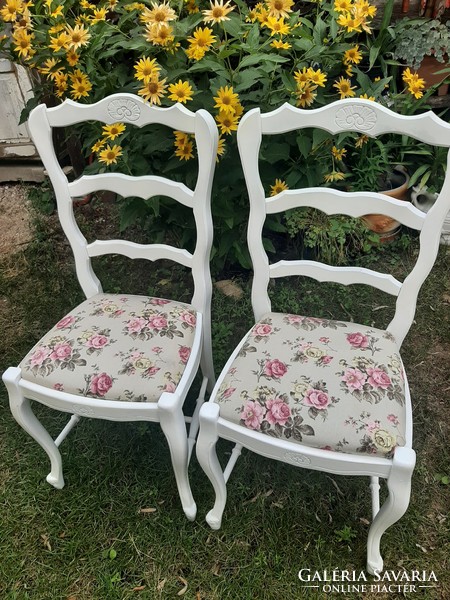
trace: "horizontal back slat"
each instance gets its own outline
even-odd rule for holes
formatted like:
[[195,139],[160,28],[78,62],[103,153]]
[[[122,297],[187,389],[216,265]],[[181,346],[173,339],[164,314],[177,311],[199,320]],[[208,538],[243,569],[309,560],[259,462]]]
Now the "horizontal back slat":
[[391,275],[381,273],[369,269],[356,267],[336,267],[313,261],[304,260],[292,261],[286,261],[282,260],[269,266],[270,277],[274,278],[288,276],[305,276],[313,278],[321,282],[328,282],[339,283],[344,285],[357,284],[366,284],[377,288],[392,295],[398,296],[402,284]]
[[61,105],[47,110],[47,116],[50,127],[57,127],[68,126],[85,121],[95,120],[110,124],[117,122],[129,123],[139,127],[154,123],[160,123],[176,130],[182,130],[191,134],[195,133],[195,114],[190,111],[180,104],[176,104],[169,108],[159,108],[151,105],[135,95],[123,93],[111,96],[103,99],[96,103],[83,105],[66,99]]
[[[450,147],[450,124],[445,123],[431,111],[419,115],[407,116],[395,114],[390,110],[378,103],[362,99],[347,99],[312,110],[303,110],[286,103],[276,110],[266,114],[261,114],[262,134],[279,134],[306,127],[313,128],[320,128],[334,134],[344,131],[354,131],[374,137],[387,133],[395,133],[408,135],[425,143],[446,147]],[[448,138],[444,139],[443,132],[444,127],[448,127]]]
[[163,244],[152,244],[148,245],[140,244],[123,240],[97,240],[87,245],[87,250],[89,257],[93,257],[108,254],[118,254],[126,256],[131,259],[144,259],[152,261],[162,259],[174,261],[186,267],[192,268],[192,263],[193,255],[186,250],[176,248]]
[[307,188],[298,190],[286,190],[274,197],[266,199],[266,214],[272,214],[299,207],[313,207],[329,215],[336,214],[344,214],[354,217],[360,217],[367,214],[378,213],[388,215],[407,226],[421,231],[426,215],[409,202],[394,199],[382,194],[374,192],[357,192],[351,193],[325,188]]
[[118,173],[113,174],[108,173],[89,176],[83,176],[68,185],[71,197],[77,197],[101,190],[107,190],[118,194],[124,197],[136,196],[145,199],[158,195],[171,197],[189,208],[193,208],[193,204],[194,192],[185,185],[160,176],[147,176],[135,177]]

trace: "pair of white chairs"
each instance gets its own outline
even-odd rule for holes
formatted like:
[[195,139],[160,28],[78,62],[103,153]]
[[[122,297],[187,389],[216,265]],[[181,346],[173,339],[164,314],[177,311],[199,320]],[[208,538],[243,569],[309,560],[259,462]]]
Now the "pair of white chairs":
[[[213,234],[210,201],[218,138],[214,119],[204,110],[193,113],[181,105],[158,109],[129,94],[116,94],[92,105],[80,105],[69,100],[54,109],[41,104],[30,113],[29,128],[54,188],[61,224],[73,250],[78,278],[87,299],[47,332],[17,367],[11,367],[3,374],[14,419],[47,451],[52,467],[46,481],[58,489],[64,486],[59,445],[82,416],[116,421],[158,421],[168,441],[178,490],[185,515],[193,521],[197,509],[188,481],[188,466],[199,428],[196,456],[216,491],[216,501],[206,520],[213,529],[219,529],[226,501],[226,483],[243,447],[265,456],[298,466],[343,475],[370,476],[373,514],[367,545],[367,571],[381,570],[380,539],[385,530],[402,516],[408,506],[415,455],[412,445],[412,414],[409,390],[399,350],[413,320],[418,292],[437,256],[441,226],[450,207],[449,175],[434,206],[426,215],[408,203],[373,192],[346,193],[326,188],[287,190],[267,199],[259,176],[258,157],[262,137],[314,126],[335,134],[349,130],[374,137],[389,132],[408,135],[429,144],[450,147],[450,126],[431,113],[412,117],[399,116],[381,105],[365,100],[342,100],[316,110],[299,110],[287,104],[267,115],[253,109],[240,120],[238,142],[250,203],[248,242],[254,270],[252,296],[255,324],[238,345],[215,383],[211,345],[210,303],[212,290],[209,263]],[[402,283],[390,275],[355,267],[334,267],[308,260],[280,261],[270,265],[261,240],[266,215],[306,205],[330,214],[345,214],[356,217],[379,211],[420,232],[420,252],[413,270]],[[84,176],[70,183],[58,163],[52,143],[52,128],[72,125],[87,119],[108,123],[120,121],[141,127],[154,122],[195,135],[198,157],[198,179],[194,190],[159,176],[134,177],[113,173]],[[142,245],[120,240],[97,240],[88,244],[75,222],[72,199],[101,189],[146,199],[156,195],[170,196],[193,210],[197,231],[197,241],[194,253],[161,244]],[[271,278],[298,275],[344,284],[368,284],[397,297],[395,316],[384,331],[354,323],[272,312],[267,288]],[[191,268],[195,291],[190,304],[167,299],[121,294],[104,294],[91,265],[91,258],[104,254],[121,254],[130,258],[169,259]],[[31,410],[31,400],[72,415],[59,436],[54,441]],[[200,365],[203,380],[188,433],[183,404]],[[219,437],[236,443],[224,472],[221,467],[214,448]],[[379,478],[387,479],[388,498],[380,510]],[[210,392],[209,402],[204,403],[206,391]]]

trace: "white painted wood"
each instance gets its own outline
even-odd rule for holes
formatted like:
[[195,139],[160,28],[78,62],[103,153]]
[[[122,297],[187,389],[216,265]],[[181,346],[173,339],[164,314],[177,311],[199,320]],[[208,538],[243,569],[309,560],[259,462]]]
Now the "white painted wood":
[[[203,110],[194,113],[179,104],[166,108],[157,108],[146,103],[140,98],[131,94],[115,94],[93,105],[84,105],[68,100],[57,107],[49,109],[44,105],[37,106],[30,115],[29,123],[30,131],[55,191],[60,222],[73,251],[78,279],[87,298],[101,292],[101,285],[92,268],[91,257],[107,254],[122,254],[132,259],[143,258],[151,261],[165,259],[175,261],[191,269],[194,282],[192,305],[196,311],[197,321],[191,352],[182,376],[174,393],[163,392],[157,402],[146,403],[105,400],[75,395],[44,387],[21,379],[20,368],[11,368],[3,375],[11,398],[11,408],[17,421],[46,451],[53,467],[47,480],[56,487],[64,486],[60,455],[57,447],[82,416],[117,421],[148,421],[159,422],[168,442],[175,477],[184,512],[190,521],[195,518],[196,508],[188,480],[187,469],[198,427],[198,414],[204,399],[206,386],[212,389],[215,380],[212,357],[210,308],[212,288],[209,265],[213,233],[211,213],[211,192],[218,141],[218,132],[213,117]],[[52,128],[72,125],[85,120],[98,120],[108,123],[122,121],[141,127],[150,123],[158,123],[195,135],[199,167],[198,178],[194,191],[180,183],[158,176],[133,177],[118,173],[83,176],[71,184],[58,162],[52,140]],[[169,196],[193,210],[197,231],[197,242],[193,253],[164,244],[138,244],[125,240],[96,240],[88,244],[75,221],[72,199],[100,189],[110,190],[124,196],[136,196],[146,199],[156,195]],[[31,399],[54,409],[71,414],[69,422],[54,442],[32,413],[28,403]],[[204,378],[202,388],[191,424],[189,442],[182,407],[201,364]]]
[[30,144],[30,136],[25,123],[19,125],[20,115],[25,103],[15,70],[9,72],[0,72],[0,96],[1,100],[0,113],[0,143],[21,143]]
[[[417,294],[436,257],[442,223],[450,207],[450,164],[441,194],[428,215],[421,214],[412,206],[376,193],[348,193],[319,188],[285,191],[272,198],[266,198],[259,174],[258,155],[263,134],[278,134],[307,127],[318,127],[334,133],[346,130],[358,131],[373,136],[390,131],[409,135],[434,145],[450,147],[450,126],[431,113],[412,117],[399,116],[378,104],[362,100],[343,100],[316,110],[303,110],[287,105],[263,116],[258,109],[249,112],[241,120],[238,131],[238,145],[250,202],[250,213],[248,227],[248,243],[253,265],[252,305],[256,321],[271,310],[267,289],[270,278],[294,275],[304,275],[322,281],[331,281],[345,284],[362,283],[374,286],[397,297],[395,316],[388,327],[399,348],[413,320]],[[220,407],[214,402],[224,379],[246,340],[248,333],[234,350],[217,381],[209,400],[200,410],[200,430],[197,451],[199,462],[213,485],[216,495],[214,506],[207,516],[207,521],[214,530],[220,527],[226,500],[226,482],[238,457],[231,456],[224,473],[218,461],[215,448],[219,437],[237,443],[237,453],[243,446],[263,456],[305,468],[343,475],[367,476],[371,478],[373,521],[368,537],[367,554],[367,569],[371,573],[384,567],[380,552],[380,540],[385,530],[402,516],[408,506],[415,454],[412,448],[412,411],[408,384],[405,378],[406,446],[396,448],[392,459],[363,454],[348,454],[319,449],[277,438],[252,430],[220,417]],[[262,241],[263,227],[267,215],[291,209],[298,206],[310,206],[329,214],[344,213],[355,217],[374,212],[382,212],[420,231],[421,248],[416,265],[402,284],[391,275],[355,267],[333,267],[312,261],[280,261],[270,266]],[[379,477],[387,479],[389,497],[379,510]]]

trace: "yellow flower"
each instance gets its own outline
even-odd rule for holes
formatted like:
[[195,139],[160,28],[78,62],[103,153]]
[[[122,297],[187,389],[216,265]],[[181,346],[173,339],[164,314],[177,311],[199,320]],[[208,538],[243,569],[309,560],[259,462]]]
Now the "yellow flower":
[[356,86],[351,86],[350,80],[342,77],[332,86],[337,89],[340,94],[341,99],[347,98],[355,96],[355,92],[352,90],[356,89]]
[[104,146],[105,144],[105,140],[101,139],[99,139],[91,148],[92,152],[96,153],[100,151]]
[[269,12],[269,15],[278,18],[285,17],[283,18],[288,18],[290,13],[292,12],[292,7],[294,3],[293,0],[267,0],[266,5]]
[[56,52],[63,49],[67,49],[71,38],[70,37],[67,33],[63,32],[58,36],[56,37],[51,37],[50,40],[49,48],[55,51]]
[[66,54],[66,59],[70,66],[72,66],[72,67],[77,65],[79,61],[79,55],[73,50],[69,50]]
[[216,162],[219,162],[219,157],[223,156],[223,155],[225,151],[225,139],[221,137],[219,137],[217,151]]
[[275,179],[275,183],[271,186],[270,190],[270,195],[271,197],[275,196],[285,190],[289,189],[285,181],[284,181],[280,179]]
[[372,5],[366,0],[355,0],[354,9],[355,15],[361,17],[366,17],[373,18],[376,14],[377,10],[376,6]]
[[107,145],[104,150],[100,151],[99,156],[99,162],[105,163],[107,165],[114,164],[112,163],[117,163],[117,158],[122,156],[122,147],[118,145],[111,146]]
[[360,46],[356,45],[354,47],[349,49],[344,52],[344,61],[342,61],[346,64],[358,64],[360,63],[362,59],[362,55],[360,51],[359,52],[359,47]]
[[183,146],[179,146],[175,152],[175,155],[182,160],[186,160],[186,161],[194,157],[193,150],[193,142],[191,141],[187,141]]
[[297,106],[304,108],[311,105],[314,101],[317,95],[318,94],[313,91],[317,89],[317,85],[311,85],[311,83],[303,83],[297,85],[297,89],[295,93],[297,100]]
[[344,173],[337,171],[333,170],[332,172],[324,176],[324,181],[328,183],[334,182],[335,181],[339,181],[345,179],[345,177]]
[[311,68],[309,68],[307,72],[310,81],[317,86],[324,87],[327,80],[326,74],[322,73],[320,69],[315,70]]
[[151,59],[144,56],[135,64],[134,68],[136,72],[134,76],[137,79],[145,82],[155,75],[157,76],[160,70],[160,66],[157,64],[156,59]]
[[52,35],[56,34],[64,30],[65,26],[65,24],[63,23],[58,23],[56,24],[50,28],[49,28],[48,32],[51,36]]
[[190,59],[199,60],[202,58],[216,40],[216,37],[211,33],[213,33],[212,29],[205,27],[206,28],[197,27],[193,34],[193,36],[186,39],[190,45],[186,52],[187,55]]
[[424,81],[423,79],[418,79],[417,81],[413,81],[408,84],[408,88],[407,91],[411,94],[417,99],[420,99],[423,95],[423,90],[425,86]]
[[367,135],[362,135],[356,140],[355,145],[356,148],[361,148],[364,144],[368,142],[369,138]]
[[161,104],[160,98],[164,96],[166,92],[166,84],[165,86],[166,79],[160,80],[159,79],[158,75],[154,75],[146,81],[144,87],[139,90],[138,93],[140,95],[151,104]]
[[173,32],[173,28],[165,23],[158,23],[154,24],[146,24],[146,34],[144,34],[146,40],[157,46],[166,46],[170,44],[174,39]]
[[83,73],[80,69],[76,69],[76,70],[69,74],[70,80],[71,78],[72,83],[78,82],[82,83],[88,81],[88,79],[87,75]]
[[70,49],[76,50],[81,47],[87,45],[91,36],[89,32],[85,29],[83,25],[75,25],[74,29],[70,25],[66,25],[66,31],[70,37],[69,46]]
[[210,9],[201,11],[204,16],[203,20],[206,24],[210,22],[216,24],[230,19],[227,15],[234,10],[234,7],[230,7],[230,0],[228,0],[224,5],[223,0],[214,0],[214,2],[210,1]]
[[296,71],[294,74],[294,78],[297,83],[301,85],[302,84],[309,83],[310,81],[310,75],[308,67],[304,67],[302,71]]
[[14,32],[12,36],[14,44],[15,44],[14,49],[21,57],[26,58],[31,55],[32,49],[31,44],[34,34],[30,34],[24,29],[19,29]]
[[7,22],[11,22],[16,21],[18,14],[22,12],[23,8],[24,8],[22,0],[6,0],[4,7],[0,10],[0,14],[3,20]]
[[257,19],[263,27],[267,25],[267,21],[270,15],[269,10],[263,7],[261,7],[259,11],[257,13]]
[[63,5],[58,5],[55,10],[51,11],[50,13],[50,17],[55,19],[61,15],[63,14]]
[[190,100],[192,100],[193,91],[191,86],[188,81],[183,82],[181,79],[176,83],[169,85],[168,90],[170,92],[169,99],[175,102],[180,102],[185,103]]
[[366,94],[361,94],[359,97],[362,99],[366,99],[371,101],[375,101],[375,97],[373,96],[369,96]]
[[68,74],[60,72],[56,72],[54,75],[54,80],[56,88],[55,93],[57,97],[62,97],[67,89],[68,85]]
[[350,12],[352,5],[352,1],[350,0],[336,0],[334,3],[334,10],[337,12]]
[[271,31],[271,36],[277,34],[281,36],[286,35],[291,31],[289,25],[284,23],[284,17],[278,19],[275,17],[269,16],[267,20],[266,25]]
[[282,49],[287,50],[291,48],[292,46],[288,42],[284,42],[280,40],[275,40],[271,42],[270,46],[280,50]]
[[239,103],[239,99],[238,94],[234,93],[232,87],[225,86],[220,88],[217,92],[217,96],[213,97],[216,103],[214,107],[225,113],[235,114],[235,108]]
[[232,132],[237,130],[238,122],[239,117],[235,114],[231,114],[230,112],[220,111],[219,110],[219,114],[215,118],[219,125],[220,129],[222,135],[227,134],[231,134]]
[[339,149],[335,146],[333,146],[331,152],[334,158],[335,158],[338,160],[342,160],[343,156],[347,153],[347,150],[345,148]]
[[425,83],[423,79],[420,78],[417,72],[413,72],[408,68],[406,68],[403,73],[402,78],[405,83],[409,85],[410,83],[415,82],[420,82]]
[[190,138],[189,134],[185,132],[181,131],[177,131],[175,130],[174,132],[175,140],[174,144],[176,148],[179,148],[185,145],[185,144],[189,142]]
[[352,77],[354,73],[353,70],[353,66],[354,65],[348,64],[345,70],[347,77]]
[[196,4],[195,0],[185,0],[186,6],[186,10],[187,10],[189,14],[194,14],[199,12],[200,11],[197,5]]
[[72,98],[76,100],[77,99],[88,96],[92,88],[92,85],[86,76],[82,81],[78,80],[72,80],[71,93]]
[[58,63],[58,59],[52,58],[53,59],[48,59],[44,62],[43,66],[38,68],[38,70],[41,74],[46,75],[50,79],[55,80],[56,74],[61,72],[62,66]]
[[167,22],[178,19],[177,18],[175,11],[170,7],[168,3],[164,2],[161,4],[157,4],[156,2],[152,2],[151,4],[153,8],[151,9],[145,7],[142,12],[140,16],[141,21],[148,24],[155,25],[160,25]]
[[126,128],[125,124],[118,122],[120,123],[114,123],[110,125],[106,125],[102,127],[103,136],[106,140],[108,139],[113,140],[124,132]]
[[99,23],[97,22],[105,21],[108,10],[108,8],[96,8],[94,11],[92,16],[90,20],[92,24]]
[[339,16],[336,22],[341,26],[346,28],[348,32],[357,32],[361,31],[361,22],[353,17],[350,13],[344,13]]

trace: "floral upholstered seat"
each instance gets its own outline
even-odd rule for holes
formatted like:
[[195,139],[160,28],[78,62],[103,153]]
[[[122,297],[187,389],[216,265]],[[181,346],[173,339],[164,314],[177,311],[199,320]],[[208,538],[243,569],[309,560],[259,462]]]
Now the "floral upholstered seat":
[[62,319],[45,335],[20,363],[23,379],[50,388],[74,394],[102,399],[141,402],[157,402],[163,391],[174,392],[181,378],[190,354],[196,325],[196,313],[190,305],[164,299],[131,295],[118,295],[98,294],[85,301]]
[[318,448],[351,453],[366,453],[382,456],[390,456],[395,447],[405,445],[405,397],[403,367],[394,338],[384,331],[346,322],[304,317],[290,314],[268,313],[253,327],[222,383],[215,400],[220,406],[220,416],[235,423],[271,436]]

